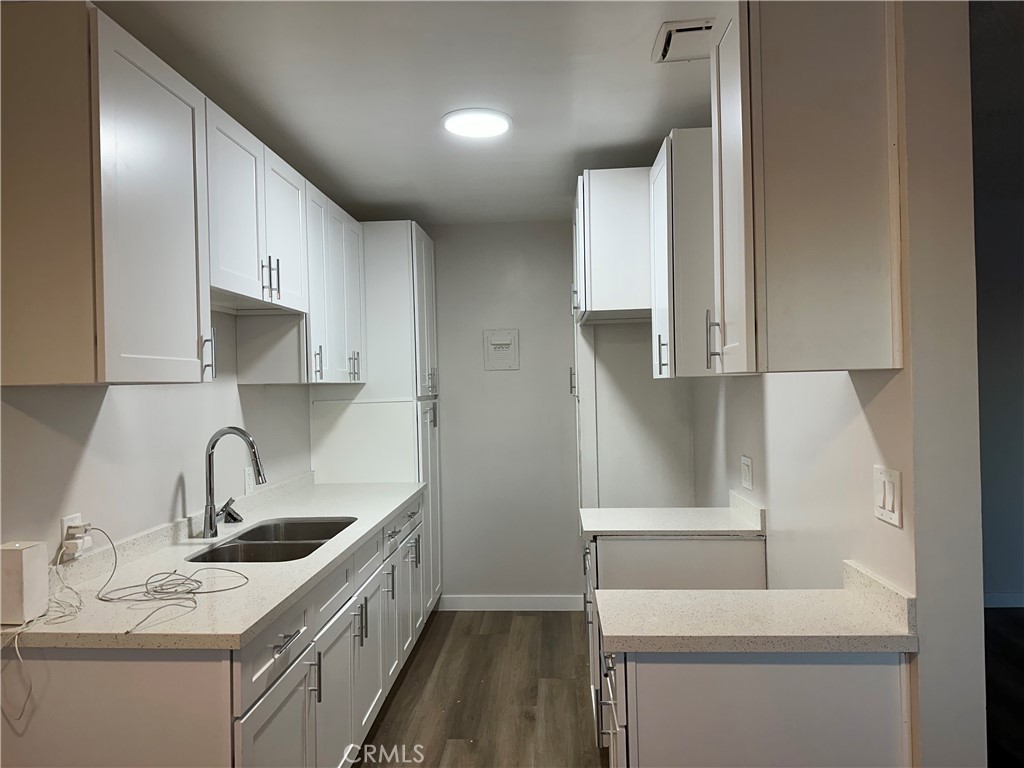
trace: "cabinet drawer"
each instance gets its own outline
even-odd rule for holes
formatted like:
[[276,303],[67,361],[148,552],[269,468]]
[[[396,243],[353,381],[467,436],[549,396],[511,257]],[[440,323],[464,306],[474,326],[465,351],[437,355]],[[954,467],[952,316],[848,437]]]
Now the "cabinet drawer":
[[761,538],[719,537],[669,537],[657,538],[625,537],[598,537],[597,542],[597,589],[766,589],[765,539]]
[[290,609],[238,652],[239,682],[239,712],[244,713],[249,707],[303,652],[313,635],[309,626],[310,611],[308,598]]
[[383,545],[386,528],[380,530],[356,552],[351,561],[353,574],[352,579],[357,586],[363,584],[383,562]]
[[309,602],[312,611],[311,622],[314,632],[318,632],[343,604],[350,599],[358,585],[353,578],[353,559],[349,559],[337,567],[314,588]]
[[389,556],[398,549],[400,543],[404,541],[422,519],[422,497],[405,508],[384,527],[384,557]]

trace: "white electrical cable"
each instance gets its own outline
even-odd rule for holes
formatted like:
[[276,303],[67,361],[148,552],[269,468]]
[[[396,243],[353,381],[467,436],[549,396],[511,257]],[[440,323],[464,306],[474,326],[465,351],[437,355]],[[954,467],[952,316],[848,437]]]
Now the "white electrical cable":
[[[89,531],[96,531],[102,534],[111,545],[113,560],[111,573],[95,595],[100,602],[130,605],[129,610],[144,610],[155,603],[160,603],[124,633],[132,633],[147,623],[158,613],[170,608],[182,608],[185,612],[156,621],[152,626],[189,614],[197,609],[199,596],[236,590],[246,585],[250,580],[245,574],[231,569],[218,567],[202,567],[187,575],[175,571],[154,573],[142,583],[108,589],[118,569],[118,554],[113,540],[105,530],[86,524],[75,536],[82,536]],[[33,691],[31,676],[25,672],[25,664],[20,651],[19,641],[22,634],[40,623],[49,625],[70,622],[79,616],[84,607],[82,595],[65,581],[61,561],[67,548],[62,544],[53,567],[61,584],[49,599],[47,613],[24,623],[13,631],[12,638],[3,648],[13,646],[19,663],[19,668],[27,679],[27,693],[17,716],[12,717],[4,710],[4,717],[17,722],[25,716]],[[239,578],[241,582],[218,588],[208,588],[196,575],[205,572],[223,572]]]

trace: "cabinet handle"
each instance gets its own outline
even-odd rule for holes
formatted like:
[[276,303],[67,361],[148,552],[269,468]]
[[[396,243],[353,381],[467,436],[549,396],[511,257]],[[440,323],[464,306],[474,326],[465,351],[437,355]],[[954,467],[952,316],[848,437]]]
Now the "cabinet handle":
[[387,536],[388,540],[392,540],[397,537],[400,533],[400,529],[394,529],[387,532]]
[[583,555],[584,575],[587,575],[589,572],[589,564],[591,552],[589,545],[585,545],[583,549]]
[[421,535],[418,534],[416,538],[415,554],[416,558],[415,564],[418,569],[421,564]]
[[201,358],[206,345],[210,343],[210,362],[202,365],[202,371],[209,369],[211,373],[211,379],[217,379],[216,354],[216,328],[211,325],[209,337],[202,337],[201,352]]
[[356,351],[354,355],[355,359],[356,381],[361,380],[361,351]]
[[571,307],[574,312],[579,310],[580,308],[578,299],[579,293],[574,284],[571,287]]
[[354,617],[359,620],[359,627],[353,632],[354,636],[358,641],[361,648],[363,645],[363,606],[359,604],[357,611],[351,614]]
[[322,652],[318,651],[316,653],[316,662],[306,662],[307,665],[316,668],[316,686],[308,689],[309,692],[316,692],[317,696],[317,704],[322,703]]
[[437,403],[433,403],[430,409],[431,413],[431,426],[436,428],[438,426],[437,407]]
[[[260,262],[260,271],[261,293],[261,299],[267,291],[267,287],[264,278],[264,273],[265,271],[269,273],[270,267],[269,257],[266,265],[265,266],[261,257]],[[272,274],[271,276],[271,285],[272,283]]]
[[389,588],[386,583],[383,591],[390,596],[393,601],[396,599],[395,592],[396,565],[393,563],[390,568],[389,572],[385,573],[391,577],[391,585]]
[[421,535],[417,533],[417,536],[405,546],[413,550],[413,563],[416,568],[419,568],[420,564],[420,541]]
[[721,328],[721,323],[711,321],[711,310],[707,308],[706,313],[706,370],[712,370],[712,358],[717,357],[722,358],[722,352],[713,352],[711,349],[711,331],[712,327],[716,327]]
[[369,639],[368,620],[368,596],[363,598],[363,602],[362,606],[363,616],[362,622],[363,634],[363,639]]
[[662,334],[658,334],[658,351],[657,355],[658,361],[658,372],[659,374],[667,367],[668,363],[664,361],[662,351],[664,347],[667,351],[668,343],[662,341]]
[[283,642],[280,644],[272,646],[273,652],[273,657],[275,660],[281,657],[295,641],[303,631],[303,627],[300,627],[290,634],[281,633],[279,636],[283,638]]
[[322,381],[324,377],[323,360],[323,347],[322,344],[318,346],[318,350],[315,356],[317,360],[317,364],[314,372],[317,378]]
[[575,372],[573,366],[569,366],[569,393],[572,397],[576,395]]
[[277,299],[281,301],[281,273],[280,260],[279,257],[276,261],[277,285],[276,294],[277,292]]

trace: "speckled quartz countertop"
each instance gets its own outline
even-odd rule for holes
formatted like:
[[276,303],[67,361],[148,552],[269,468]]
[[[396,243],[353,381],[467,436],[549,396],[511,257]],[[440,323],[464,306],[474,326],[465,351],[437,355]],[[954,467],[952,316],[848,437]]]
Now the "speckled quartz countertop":
[[584,508],[580,510],[581,530],[584,538],[603,536],[754,536],[765,535],[765,511],[735,493],[730,492],[730,507],[690,508]]
[[844,589],[812,590],[596,590],[596,601],[604,651],[634,653],[720,652],[743,653],[786,652],[917,652],[915,601],[851,561],[844,562]]
[[[110,573],[109,550],[91,570],[102,574],[74,586],[83,595],[84,607],[78,618],[59,624],[38,623],[20,635],[19,644],[26,648],[123,648],[238,649],[294,604],[380,530],[387,519],[423,493],[423,483],[316,485],[306,483],[285,489],[255,505],[237,504],[245,522],[237,524],[220,524],[220,536],[214,540],[190,539],[183,535],[152,552],[120,565],[110,587],[140,583],[154,573],[177,570],[188,575],[205,564],[186,562],[185,557],[267,519],[295,517],[355,517],[356,521],[307,557],[288,562],[219,564],[245,574],[250,581],[239,590],[200,596],[197,610],[175,616],[173,608],[165,611],[167,620],[149,622],[147,626],[126,634],[146,614],[137,607],[98,602],[94,597]],[[117,544],[128,558],[138,543],[130,541]],[[211,577],[210,586],[217,586],[217,577]],[[102,536],[93,534],[95,540],[103,541]]]

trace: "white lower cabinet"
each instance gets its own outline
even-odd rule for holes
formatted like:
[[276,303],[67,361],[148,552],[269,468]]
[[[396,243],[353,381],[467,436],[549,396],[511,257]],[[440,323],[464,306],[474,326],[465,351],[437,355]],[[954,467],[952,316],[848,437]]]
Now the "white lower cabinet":
[[[328,579],[349,580],[348,573],[357,573],[360,553],[383,547],[388,558],[369,561],[364,573],[372,573],[324,623],[317,620],[319,599],[332,591],[325,582],[312,590],[310,597],[296,605],[252,641],[266,650],[262,654],[248,644],[239,654],[235,674],[244,680],[252,677],[253,685],[237,690],[236,712],[257,699],[234,723],[235,766],[341,768],[359,762],[361,746],[426,622],[424,591],[430,587],[424,579],[422,526],[418,499],[391,518],[381,531],[355,554],[352,568],[337,568]],[[279,659],[285,662],[294,659],[274,682],[262,672]],[[246,659],[263,659],[262,665],[240,663]],[[245,694],[258,684],[263,695]]]
[[352,664],[356,639],[355,632],[357,611],[353,610],[354,601],[350,601],[346,606],[339,610],[315,639],[317,669],[315,718],[316,758],[315,765],[319,768],[334,768],[351,762],[353,737]]
[[314,765],[313,758],[315,750],[313,725],[310,721],[311,706],[310,671],[316,667],[314,647],[311,643],[306,650],[270,688],[258,702],[235,724],[235,765],[247,768],[301,768]]
[[615,686],[615,658],[604,653],[594,594],[596,589],[766,589],[766,549],[764,536],[678,536],[597,536],[587,541],[583,547],[585,624],[587,629],[591,692],[594,704],[594,726],[598,745],[609,748],[610,766],[625,765],[626,712],[621,695],[607,686]]

